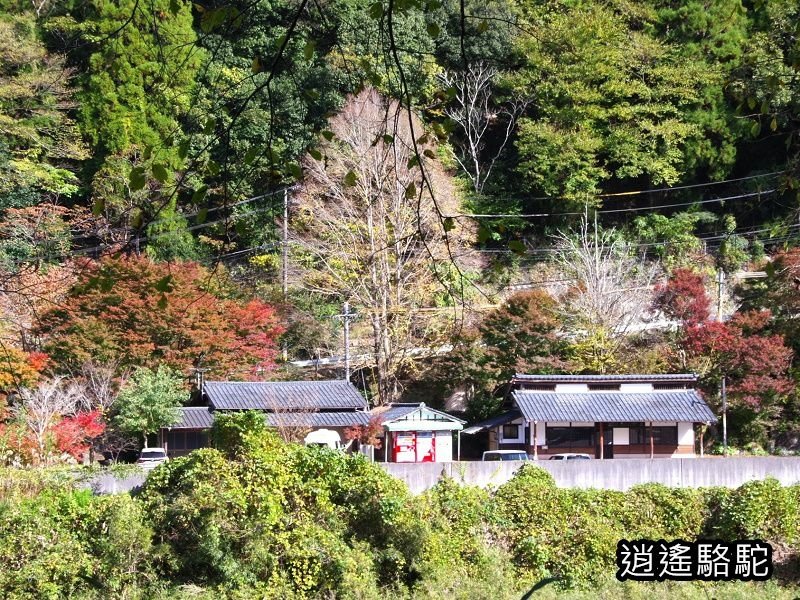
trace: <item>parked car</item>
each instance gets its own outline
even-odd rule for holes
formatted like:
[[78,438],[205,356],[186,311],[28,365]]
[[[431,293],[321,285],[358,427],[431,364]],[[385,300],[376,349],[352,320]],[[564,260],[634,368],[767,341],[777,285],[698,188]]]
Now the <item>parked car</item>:
[[550,460],[590,460],[591,458],[590,454],[578,453],[560,453],[550,457]]
[[136,464],[142,468],[147,470],[152,469],[163,463],[168,461],[167,451],[163,448],[143,448],[140,453],[139,457]]
[[526,461],[530,459],[526,452],[517,450],[493,450],[484,452],[482,459],[484,461],[512,461],[521,460]]

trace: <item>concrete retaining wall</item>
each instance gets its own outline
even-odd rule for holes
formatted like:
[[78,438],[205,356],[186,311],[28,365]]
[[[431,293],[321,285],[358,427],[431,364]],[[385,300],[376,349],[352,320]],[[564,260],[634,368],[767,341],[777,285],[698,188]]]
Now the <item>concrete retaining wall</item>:
[[[659,483],[673,487],[704,487],[717,486],[735,488],[748,481],[774,477],[784,485],[800,483],[800,457],[727,457],[729,458],[647,459],[569,461],[540,461],[533,463],[552,473],[558,488],[594,488],[624,491],[635,485],[646,483]],[[443,473],[463,484],[485,487],[496,487],[508,481],[525,461],[493,462],[462,462],[447,463],[385,463],[381,465],[391,474],[403,480],[415,494],[431,488]]]
[[124,478],[118,478],[110,473],[104,473],[89,481],[83,483],[78,487],[91,489],[94,494],[108,494],[129,493],[141,487],[146,479],[146,473],[134,474]]

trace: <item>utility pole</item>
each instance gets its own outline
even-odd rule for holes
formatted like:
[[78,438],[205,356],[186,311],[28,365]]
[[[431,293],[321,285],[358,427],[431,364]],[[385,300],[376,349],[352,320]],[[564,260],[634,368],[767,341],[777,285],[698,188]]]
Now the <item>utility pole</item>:
[[727,405],[726,382],[726,377],[727,376],[723,375],[722,380],[722,415],[723,437],[723,456],[727,456]]
[[[289,201],[288,188],[285,188],[283,195],[283,212],[282,235],[282,295],[284,304],[286,304],[288,299],[288,217]],[[288,359],[288,349],[287,344],[284,340],[282,351],[282,356],[285,363]]]
[[343,313],[335,316],[335,318],[339,318],[343,320],[344,328],[344,347],[345,369],[345,380],[349,382],[350,378],[350,321],[356,317],[356,313],[351,313],[349,302],[345,301],[343,305]]
[[723,270],[720,268],[718,268],[717,287],[718,285],[717,311],[717,321],[720,322],[722,321],[722,288],[724,277]]
[[289,203],[288,188],[285,188],[283,195],[283,212],[282,235],[282,290],[284,303],[287,299],[288,293],[288,213]]

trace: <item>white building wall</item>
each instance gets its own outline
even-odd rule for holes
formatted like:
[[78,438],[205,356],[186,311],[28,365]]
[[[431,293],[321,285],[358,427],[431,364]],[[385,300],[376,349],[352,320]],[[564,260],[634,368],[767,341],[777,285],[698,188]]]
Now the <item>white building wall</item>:
[[435,457],[436,462],[451,462],[453,459],[453,450],[452,446],[453,444],[452,440],[453,436],[451,431],[437,431],[435,434],[435,442],[436,446]]
[[580,393],[589,391],[588,384],[562,383],[560,383],[555,385],[555,393]]
[[613,427],[613,446],[626,446],[630,445],[630,432],[629,428],[623,428]]
[[654,390],[652,383],[624,383],[620,385],[620,392],[640,393],[653,392]]
[[677,424],[678,430],[678,445],[689,445],[694,446],[694,432],[693,423],[689,422],[680,422]]
[[[537,445],[542,446],[546,445],[546,422],[539,422],[534,426],[534,422],[529,422],[529,445]],[[536,440],[538,443],[534,444],[534,429],[536,429]]]

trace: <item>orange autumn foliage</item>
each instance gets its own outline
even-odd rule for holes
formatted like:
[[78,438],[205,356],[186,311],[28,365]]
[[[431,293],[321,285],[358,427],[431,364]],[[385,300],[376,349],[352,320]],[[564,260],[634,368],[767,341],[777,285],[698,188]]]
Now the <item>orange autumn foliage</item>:
[[80,275],[61,306],[46,312],[37,333],[44,337],[46,350],[60,367],[74,370],[89,359],[102,362],[114,361],[121,366],[155,366],[162,363],[186,374],[200,360],[214,378],[255,378],[273,366],[276,353],[276,339],[284,330],[277,320],[274,308],[256,299],[244,302],[226,296],[213,273],[194,262],[156,263],[146,257],[105,257],[100,261],[87,261],[80,270]]

